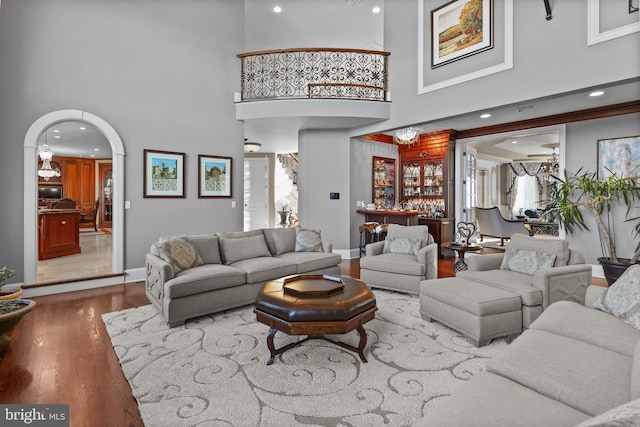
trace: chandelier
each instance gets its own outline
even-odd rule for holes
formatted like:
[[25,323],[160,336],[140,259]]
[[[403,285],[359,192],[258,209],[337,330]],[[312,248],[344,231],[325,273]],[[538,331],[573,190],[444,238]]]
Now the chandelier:
[[245,152],[253,153],[259,151],[261,147],[261,144],[256,142],[249,142],[245,137],[244,148]]
[[53,177],[58,177],[61,175],[59,170],[52,169],[51,165],[51,161],[53,157],[53,152],[49,147],[46,140],[46,130],[45,133],[45,142],[42,149],[39,152],[39,156],[42,161],[42,166],[37,170],[37,175],[41,177],[46,181]]
[[545,162],[541,164],[540,169],[543,174],[544,179],[548,181],[550,180],[552,176],[558,176],[559,172],[559,159],[554,147],[552,157]]
[[394,142],[400,145],[410,145],[417,142],[419,138],[419,133],[417,128],[409,127],[398,130],[394,132]]

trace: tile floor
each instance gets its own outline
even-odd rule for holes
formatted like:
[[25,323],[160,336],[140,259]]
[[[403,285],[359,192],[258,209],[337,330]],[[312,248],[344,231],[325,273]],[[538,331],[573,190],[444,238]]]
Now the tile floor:
[[55,281],[55,282],[103,275],[112,273],[112,234],[105,234],[100,232],[96,233],[91,230],[80,232],[80,241],[81,253],[52,259],[48,260],[38,261],[38,283],[50,282]]

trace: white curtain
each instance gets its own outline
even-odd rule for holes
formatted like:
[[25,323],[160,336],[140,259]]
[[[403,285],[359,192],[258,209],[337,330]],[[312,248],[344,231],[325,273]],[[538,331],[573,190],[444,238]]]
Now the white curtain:
[[518,190],[518,177],[526,175],[535,176],[538,189],[538,194],[541,195],[543,191],[543,186],[541,176],[541,167],[542,163],[538,162],[533,162],[531,163],[512,163],[508,165],[510,166],[507,170],[507,189],[506,194],[508,209],[510,213],[513,210]]

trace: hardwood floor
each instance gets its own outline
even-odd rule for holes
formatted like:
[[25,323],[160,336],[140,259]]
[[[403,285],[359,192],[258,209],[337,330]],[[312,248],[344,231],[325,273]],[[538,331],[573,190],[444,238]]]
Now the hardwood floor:
[[[7,404],[70,404],[70,426],[143,426],[133,394],[123,374],[101,318],[101,314],[149,304],[144,292],[144,282],[138,282],[88,290],[33,298],[37,303],[36,308],[25,316],[12,333],[13,344],[0,361],[0,402]],[[454,258],[450,256],[439,261],[439,277],[454,277],[453,267]],[[359,259],[342,261],[342,274],[359,278]]]

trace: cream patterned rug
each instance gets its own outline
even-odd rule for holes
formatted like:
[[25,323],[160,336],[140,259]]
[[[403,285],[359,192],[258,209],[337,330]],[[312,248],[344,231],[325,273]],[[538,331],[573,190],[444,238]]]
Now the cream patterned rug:
[[[420,318],[418,298],[398,293],[375,290],[379,310],[375,319],[364,325],[369,339],[365,352],[369,362],[363,364],[356,354],[323,340],[311,340],[278,356],[272,366],[265,365],[269,355],[266,344],[267,326],[256,322],[252,306],[191,320],[183,326],[170,329],[151,305],[102,315],[125,375],[138,402],[142,419],[147,426],[318,426],[409,426],[466,380],[484,368],[485,361],[506,347],[506,342],[501,339],[479,349],[469,345],[461,335],[435,322],[429,323]],[[290,337],[278,331],[275,341],[277,348],[301,337]],[[357,346],[358,334],[353,331],[338,338]]]

